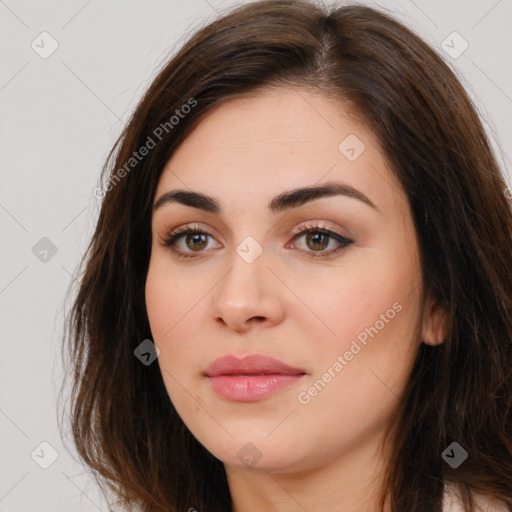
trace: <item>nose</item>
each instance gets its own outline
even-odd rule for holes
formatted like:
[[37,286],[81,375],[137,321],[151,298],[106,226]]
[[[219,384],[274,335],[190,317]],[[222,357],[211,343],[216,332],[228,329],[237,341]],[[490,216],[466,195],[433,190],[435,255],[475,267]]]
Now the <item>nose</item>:
[[284,292],[282,283],[276,278],[275,273],[268,268],[268,261],[264,252],[254,261],[249,263],[234,250],[228,264],[229,269],[217,284],[212,305],[212,314],[215,321],[238,332],[244,332],[258,325],[274,325],[282,321],[284,310],[281,294]]

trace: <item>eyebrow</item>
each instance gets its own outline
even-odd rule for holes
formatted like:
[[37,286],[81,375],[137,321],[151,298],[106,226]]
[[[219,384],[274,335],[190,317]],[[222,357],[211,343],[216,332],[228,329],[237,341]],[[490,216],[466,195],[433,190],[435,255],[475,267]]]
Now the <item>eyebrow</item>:
[[[356,199],[379,211],[375,204],[364,194],[357,189],[349,185],[338,182],[327,182],[326,184],[320,185],[316,185],[293,189],[285,192],[277,196],[270,201],[268,208],[272,213],[276,213],[301,206],[311,201],[325,197],[340,195]],[[216,214],[222,213],[223,211],[218,200],[205,194],[193,191],[177,189],[167,192],[162,195],[154,205],[153,212],[167,204],[176,203],[195,208]]]

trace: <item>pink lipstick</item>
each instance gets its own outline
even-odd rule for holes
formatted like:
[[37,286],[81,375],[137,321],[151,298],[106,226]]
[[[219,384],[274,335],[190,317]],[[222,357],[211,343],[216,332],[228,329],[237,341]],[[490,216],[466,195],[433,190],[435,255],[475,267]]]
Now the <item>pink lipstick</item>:
[[249,402],[263,399],[299,381],[305,374],[304,370],[292,367],[276,359],[262,355],[256,354],[247,356],[241,359],[231,355],[221,357],[215,360],[204,372],[213,390],[222,397],[232,401]]

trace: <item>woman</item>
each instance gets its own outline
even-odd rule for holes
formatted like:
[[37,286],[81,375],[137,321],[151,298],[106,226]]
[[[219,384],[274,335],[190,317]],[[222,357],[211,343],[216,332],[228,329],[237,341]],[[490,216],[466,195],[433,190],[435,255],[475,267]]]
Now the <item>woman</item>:
[[509,262],[512,249],[512,213],[505,182],[473,105],[451,70],[431,48],[404,26],[380,11],[358,5],[326,9],[305,1],[272,0],[246,4],[198,31],[162,69],[139,104],[103,169],[106,183],[94,193],[103,200],[97,227],[84,260],[85,268],[68,323],[69,353],[73,370],[72,423],[77,452],[124,507],[148,511],[249,511],[333,510],[374,512],[512,510],[512,277]]

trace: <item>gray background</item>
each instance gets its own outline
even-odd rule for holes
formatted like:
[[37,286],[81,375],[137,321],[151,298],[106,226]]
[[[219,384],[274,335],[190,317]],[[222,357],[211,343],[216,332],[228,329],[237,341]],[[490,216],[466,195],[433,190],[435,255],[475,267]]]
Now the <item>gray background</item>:
[[[196,29],[233,5],[234,1],[196,0],[109,1],[83,0],[45,2],[0,0],[0,130],[1,152],[0,223],[2,236],[0,279],[0,391],[0,511],[107,511],[104,500],[82,465],[65,450],[58,431],[56,401],[63,374],[60,362],[64,297],[78,263],[93,231],[99,204],[92,191],[98,186],[100,167],[124,123],[162,62]],[[509,180],[512,154],[512,72],[510,63],[512,0],[449,1],[443,0],[384,0],[367,4],[385,7],[437,48],[455,30],[469,43],[468,49],[457,58],[444,54],[469,92],[481,115]],[[59,46],[47,59],[40,56],[51,49],[51,38],[39,35],[46,30]],[[447,40],[453,51],[461,51],[460,39]],[[43,252],[49,246],[48,238],[56,251]],[[68,435],[66,446],[73,445]]]

